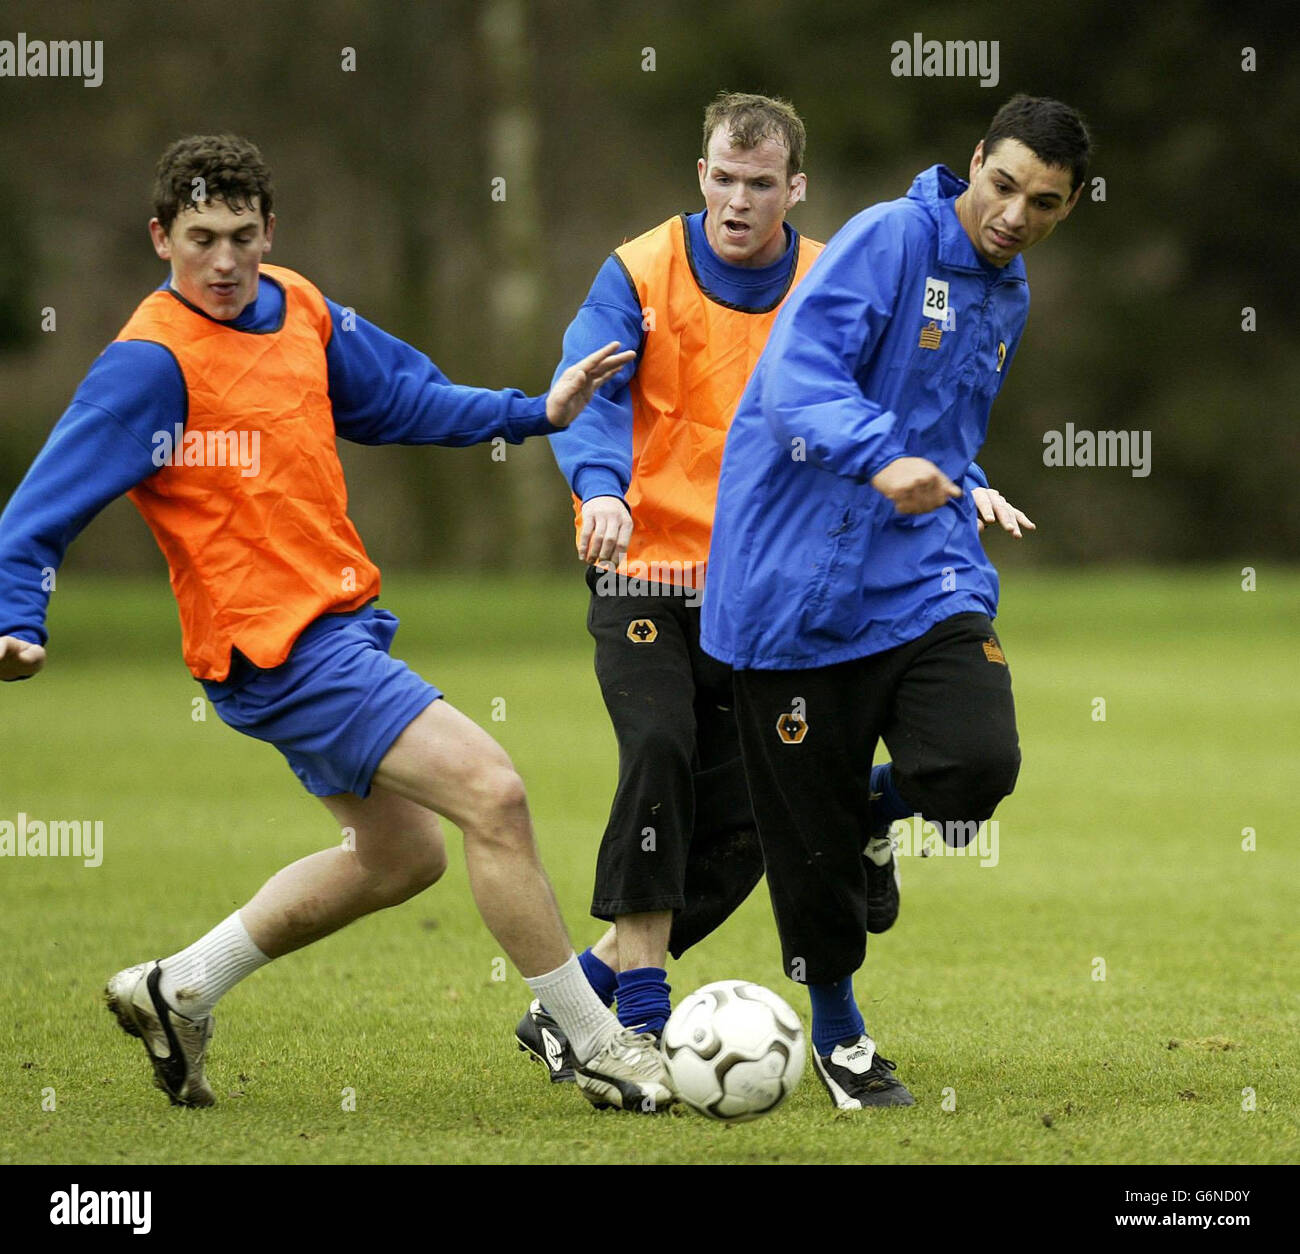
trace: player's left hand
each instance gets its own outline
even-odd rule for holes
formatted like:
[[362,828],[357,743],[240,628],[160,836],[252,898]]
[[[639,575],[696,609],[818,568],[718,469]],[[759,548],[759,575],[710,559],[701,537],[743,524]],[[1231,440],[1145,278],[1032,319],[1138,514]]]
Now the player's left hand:
[[581,506],[581,528],[577,543],[578,555],[584,562],[606,571],[616,571],[625,558],[633,531],[632,516],[622,498],[610,496],[599,496],[588,500]]
[[547,397],[546,412],[549,423],[558,428],[567,428],[589,404],[596,390],[636,356],[634,349],[616,353],[619,346],[618,341],[613,341],[567,369],[556,382]]
[[10,636],[0,636],[0,681],[6,681],[29,678],[39,672],[45,664],[46,653],[42,646]]
[[1036,525],[1021,511],[1012,505],[998,492],[990,488],[976,487],[971,490],[977,513],[978,530],[982,532],[986,524],[996,522],[1006,531],[1016,538],[1022,538],[1022,531],[1036,531]]

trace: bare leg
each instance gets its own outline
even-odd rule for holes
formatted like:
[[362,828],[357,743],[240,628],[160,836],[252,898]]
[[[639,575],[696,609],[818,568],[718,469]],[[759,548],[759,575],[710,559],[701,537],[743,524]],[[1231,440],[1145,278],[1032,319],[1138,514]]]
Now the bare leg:
[[[348,793],[322,798],[340,825],[340,845],[306,856],[275,874],[240,912],[241,920],[257,947],[270,958],[278,957],[326,936],[361,916],[405,901],[439,879],[446,867],[445,845],[437,815],[411,801],[376,787],[365,800]],[[354,848],[343,847],[343,829],[352,829]]]
[[617,928],[612,923],[609,928],[595,944],[591,947],[593,955],[607,966],[616,972],[620,969],[619,965],[617,939]]
[[662,968],[666,967],[668,942],[673,918],[671,910],[622,916],[614,921],[617,936],[618,970],[625,971],[646,967]]
[[340,793],[323,800],[343,828],[351,828],[352,842],[308,856],[277,873],[240,912],[240,922],[262,957],[274,958],[317,940],[360,916],[407,899],[441,877],[447,861],[437,812],[461,826],[472,891],[484,921],[538,997],[551,1009],[583,1065],[596,1060],[605,1071],[579,1072],[578,1083],[608,1102],[624,1106],[643,1095],[653,1104],[672,1101],[661,1059],[653,1048],[625,1039],[616,1020],[587,983],[576,960],[535,846],[522,783],[506,753],[483,731],[442,699],[433,702],[403,730],[378,767],[368,799]]
[[450,819],[462,829],[471,886],[481,917],[524,977],[543,974],[562,966],[573,953],[551,886],[537,853],[523,785],[507,754],[488,734],[444,700],[434,701],[406,728],[380,764],[373,783]]

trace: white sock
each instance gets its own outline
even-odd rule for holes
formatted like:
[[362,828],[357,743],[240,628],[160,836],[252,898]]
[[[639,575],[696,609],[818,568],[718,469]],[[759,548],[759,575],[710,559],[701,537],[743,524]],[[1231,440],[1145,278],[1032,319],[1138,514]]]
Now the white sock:
[[571,954],[565,964],[550,972],[525,979],[530,989],[562,1029],[579,1061],[585,1063],[598,1053],[622,1029],[618,1021],[593,990],[575,954]]
[[220,997],[246,976],[270,960],[253,942],[236,911],[187,948],[161,961],[162,974],[159,989],[165,1001],[178,1013],[188,1018],[201,1018],[207,1015]]

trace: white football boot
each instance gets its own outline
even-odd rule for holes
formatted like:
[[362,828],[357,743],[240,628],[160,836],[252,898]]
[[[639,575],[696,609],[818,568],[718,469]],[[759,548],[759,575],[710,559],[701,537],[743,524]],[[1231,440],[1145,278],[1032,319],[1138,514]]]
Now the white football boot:
[[214,1020],[211,1014],[199,1019],[188,1019],[174,1011],[163,999],[159,990],[161,967],[156,960],[122,970],[109,979],[104,992],[107,1005],[125,1032],[142,1040],[154,1069],[156,1086],[163,1090],[174,1105],[190,1107],[210,1106],[215,1103],[215,1097],[204,1075],[204,1055],[213,1032]]
[[600,1052],[586,1062],[575,1064],[575,1081],[589,1101],[599,1109],[611,1106],[639,1113],[653,1113],[666,1109],[676,1101],[657,1036],[623,1027]]

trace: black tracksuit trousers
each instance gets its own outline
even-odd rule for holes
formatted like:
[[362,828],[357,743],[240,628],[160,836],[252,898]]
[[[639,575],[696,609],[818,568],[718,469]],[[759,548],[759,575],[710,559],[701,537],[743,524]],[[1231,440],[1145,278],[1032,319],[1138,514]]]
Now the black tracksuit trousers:
[[916,640],[861,659],[809,670],[741,670],[733,673],[742,751],[788,976],[803,983],[831,983],[855,972],[864,960],[867,934],[866,872],[862,856],[870,824],[869,780],[876,743],[883,738],[891,755],[895,785],[910,808],[936,823],[983,821],[1014,787],[1020,763],[1009,669],[990,620],[980,613],[960,613],[940,622]]

